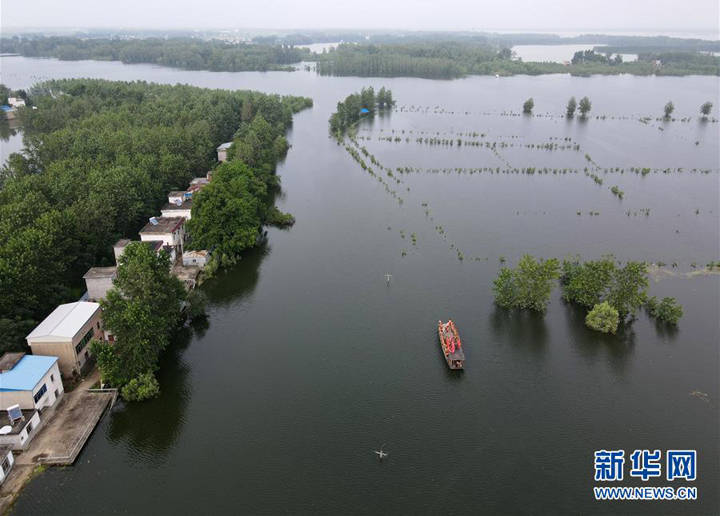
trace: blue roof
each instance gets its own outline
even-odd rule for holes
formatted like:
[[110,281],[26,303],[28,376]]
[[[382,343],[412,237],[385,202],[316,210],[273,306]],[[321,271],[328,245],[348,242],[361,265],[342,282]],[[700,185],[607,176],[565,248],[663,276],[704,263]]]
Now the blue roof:
[[360,111],[360,113],[369,113],[369,110],[366,108],[362,108]]
[[33,389],[58,359],[57,357],[52,356],[24,355],[11,370],[0,374],[0,391],[25,391]]
[[0,105],[0,109],[1,109],[6,112],[8,112],[12,110],[12,107],[8,105]]

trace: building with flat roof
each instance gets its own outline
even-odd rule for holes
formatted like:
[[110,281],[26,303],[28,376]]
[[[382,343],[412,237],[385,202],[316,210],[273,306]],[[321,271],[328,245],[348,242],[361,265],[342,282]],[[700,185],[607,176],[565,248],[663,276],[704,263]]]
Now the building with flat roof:
[[24,355],[14,365],[11,369],[0,373],[0,410],[5,410],[14,405],[18,405],[21,410],[37,410],[53,406],[62,396],[64,392],[58,365],[58,357],[48,356]]
[[184,224],[186,220],[182,217],[153,217],[141,230],[139,234],[142,241],[149,241],[162,240],[164,245],[168,245],[176,248],[177,252],[181,255],[183,251],[185,236]]
[[117,275],[117,269],[116,265],[111,267],[93,267],[89,269],[83,277],[86,283],[88,298],[91,301],[98,301],[104,299],[107,293],[113,286],[113,281]]
[[60,305],[37,326],[26,338],[29,345],[34,355],[40,355],[57,357],[62,375],[69,376],[76,374],[81,374],[82,368],[90,357],[90,353],[88,345],[92,339],[103,340],[100,305],[95,302],[79,301]]
[[216,150],[217,150],[218,160],[219,162],[223,162],[227,161],[227,152],[231,146],[232,146],[233,142],[225,142],[218,146]]
[[185,198],[181,201],[170,201],[161,208],[161,214],[163,218],[182,217],[189,220],[191,218],[192,198]]

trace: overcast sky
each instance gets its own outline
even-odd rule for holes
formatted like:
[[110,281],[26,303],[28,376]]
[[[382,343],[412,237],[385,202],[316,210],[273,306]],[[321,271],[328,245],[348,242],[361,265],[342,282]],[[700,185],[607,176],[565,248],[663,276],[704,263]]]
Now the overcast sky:
[[526,30],[571,32],[604,31],[718,32],[720,25],[719,0],[352,0],[114,0],[0,0],[2,8],[0,18],[3,28],[35,27],[58,28],[275,28],[279,29],[326,28],[477,30]]

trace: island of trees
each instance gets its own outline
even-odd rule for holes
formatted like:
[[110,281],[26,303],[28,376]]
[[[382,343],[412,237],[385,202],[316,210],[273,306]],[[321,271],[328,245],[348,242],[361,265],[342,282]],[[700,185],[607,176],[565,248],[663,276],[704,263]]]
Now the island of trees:
[[[513,56],[510,46],[535,40],[516,35],[484,35],[460,33],[417,33],[404,37],[379,33],[369,38],[353,33],[342,40],[349,42],[321,54],[313,54],[308,49],[291,46],[300,42],[314,41],[313,37],[298,35],[282,37],[266,36],[255,38],[252,43],[231,43],[219,40],[184,37],[158,38],[129,38],[17,37],[0,39],[0,51],[31,57],[54,57],[67,60],[89,59],[121,61],[127,63],[149,63],[193,70],[234,71],[294,70],[292,64],[302,61],[316,61],[317,72],[322,75],[384,77],[415,77],[448,79],[471,75],[499,75],[567,73],[584,76],[593,74],[678,75],[698,74],[707,75],[720,75],[720,58],[711,53],[718,44],[700,40],[658,39],[628,39],[596,36],[592,43],[610,42],[620,46],[601,47],[577,53],[568,65],[551,62],[525,62]],[[623,62],[620,53],[638,53],[638,61]],[[550,44],[561,44],[565,39],[551,38]],[[328,41],[326,36],[317,36],[321,41]],[[631,43],[638,48],[623,46]]]
[[562,73],[585,76],[593,74],[678,75],[696,74],[720,75],[720,57],[696,52],[656,52],[639,54],[638,61],[624,62],[620,58],[598,53],[592,50],[577,54],[569,65],[551,62],[525,62],[514,58],[509,48],[498,48],[482,44],[438,41],[395,44],[343,44],[316,57],[318,73],[325,75],[348,76],[375,76],[386,77],[405,76],[444,79],[456,78],[468,75],[508,75],[525,74],[532,75]]
[[192,38],[170,38],[116,39],[99,38],[83,39],[71,37],[51,37],[23,38],[0,38],[0,51],[4,53],[15,53],[29,57],[53,57],[63,60],[82,60],[87,59],[117,61],[128,63],[147,63],[192,70],[231,71],[256,71],[279,70],[291,71],[295,68],[290,65],[301,61],[310,55],[309,50],[291,46],[241,43],[231,43],[215,40],[204,40]]
[[376,94],[372,87],[362,89],[360,93],[351,94],[342,101],[338,102],[336,112],[332,114],[329,120],[329,124],[330,132],[339,137],[352,127],[354,127],[363,116],[372,117],[376,111],[383,111],[391,108],[395,104],[391,90],[382,87]]
[[[85,289],[81,277],[90,267],[112,264],[112,244],[120,238],[133,236],[166,201],[166,192],[184,187],[193,176],[204,175],[215,162],[215,147],[223,141],[234,140],[235,153],[231,161],[216,169],[217,175],[194,201],[192,222],[189,226],[191,246],[216,249],[221,260],[233,261],[243,250],[256,244],[262,225],[274,221],[273,192],[280,184],[274,173],[276,160],[288,149],[283,134],[291,123],[293,113],[312,104],[311,99],[268,95],[253,92],[210,90],[192,87],[79,79],[44,82],[28,92],[37,109],[21,111],[26,150],[11,155],[0,172],[0,351],[22,349],[27,333],[59,303],[77,300]],[[118,280],[105,303],[107,327],[118,337],[112,350],[97,349],[102,374],[117,386],[133,385],[127,393],[130,400],[153,390],[152,377],[159,353],[167,342],[169,328],[177,323],[181,303],[187,299],[174,277],[169,276],[167,259],[146,252],[144,244],[128,248],[118,270]],[[146,357],[132,364],[126,358],[136,352]],[[236,185],[252,185],[237,194]],[[155,287],[143,290],[138,281]]]
[[545,312],[556,280],[560,280],[563,300],[587,309],[586,324],[591,329],[605,333],[615,334],[620,324],[629,324],[636,316],[637,311],[644,306],[650,315],[660,323],[676,325],[684,312],[674,298],[667,297],[659,301],[654,297],[648,297],[649,284],[646,263],[629,261],[621,265],[610,256],[583,262],[579,258],[563,260],[562,264],[555,258],[544,260],[525,254],[514,268],[502,267],[493,285],[496,305],[504,308]]

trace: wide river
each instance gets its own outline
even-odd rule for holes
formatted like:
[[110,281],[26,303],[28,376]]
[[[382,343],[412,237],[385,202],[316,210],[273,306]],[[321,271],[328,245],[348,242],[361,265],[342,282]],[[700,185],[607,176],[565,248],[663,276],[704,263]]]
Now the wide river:
[[[82,77],[150,81],[311,96],[315,106],[295,116],[287,159],[278,167],[284,190],[278,205],[298,218],[291,230],[269,230],[268,244],[247,254],[240,265],[202,286],[210,299],[208,327],[182,335],[162,359],[160,398],[135,405],[117,404],[101,422],[73,467],[50,469],[27,485],[12,514],[717,514],[720,510],[719,350],[720,275],[682,276],[719,259],[719,123],[698,121],[698,105],[709,99],[718,104],[720,83],[717,77],[474,77],[451,81],[319,77],[311,72],[227,73],[186,71],[143,65],[2,57],[2,82],[15,89],[49,78]],[[556,287],[545,317],[507,313],[494,307],[491,286],[503,258],[512,265],[525,253],[546,257],[615,255],[619,260],[636,259],[678,265],[649,286],[652,295],[676,297],[686,312],[675,331],[655,324],[645,313],[619,335],[607,338],[584,327],[584,312],[563,303]],[[625,450],[625,480],[605,485],[645,485],[629,475],[631,453],[636,449],[698,450],[697,480],[689,482],[659,478],[644,484],[698,487],[698,501],[595,502],[593,495],[595,450]],[[327,120],[339,100],[366,85],[391,87],[399,108],[361,129],[359,142],[385,166],[422,169],[379,181],[365,172],[327,133]],[[449,372],[438,348],[436,321],[452,317],[458,325],[467,352],[466,370],[460,375]],[[569,96],[590,96],[597,119],[568,121],[560,117]],[[417,144],[416,137],[494,141],[497,148]],[[585,175],[586,154],[601,168],[602,186]],[[676,105],[675,122],[655,121],[668,99]],[[514,115],[529,96],[535,99],[536,117]],[[579,147],[548,151],[528,146],[550,142]],[[549,174],[502,173],[525,167],[548,168]],[[3,143],[4,153],[21,147],[18,135]],[[380,464],[372,451],[384,444],[389,458]],[[644,176],[630,172],[630,167],[661,169]],[[470,174],[467,169],[485,167],[501,171]],[[626,193],[621,200],[609,191],[614,184]]]

